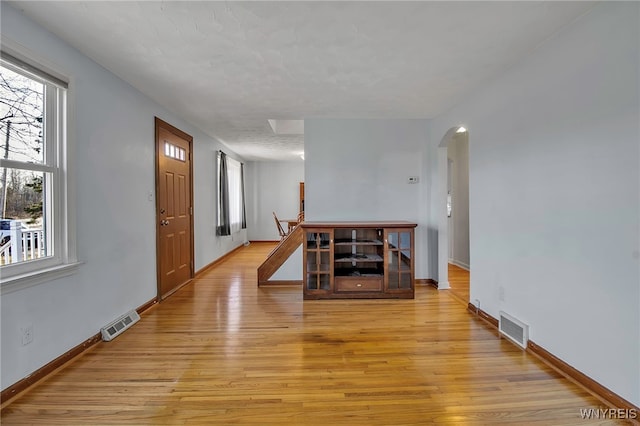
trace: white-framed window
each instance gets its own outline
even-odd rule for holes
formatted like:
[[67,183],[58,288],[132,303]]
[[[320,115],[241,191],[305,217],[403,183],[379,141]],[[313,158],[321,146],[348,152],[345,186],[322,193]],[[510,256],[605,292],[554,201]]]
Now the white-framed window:
[[67,99],[68,83],[45,68],[13,52],[7,52],[3,45],[0,58],[0,217],[1,233],[0,244],[0,279],[3,293],[7,288],[26,283],[38,283],[69,272],[77,263],[75,254],[74,227],[71,221],[70,203],[68,190],[69,166],[69,149],[67,135]]
[[[225,227],[224,211],[226,202],[222,193],[222,188],[226,187],[227,191],[228,201],[227,212],[228,210],[228,223],[231,233],[239,232],[243,227],[243,219],[244,211],[242,167],[241,163],[225,155],[226,167],[226,173],[221,173],[223,153],[218,152],[217,159],[217,186],[218,190],[217,211],[217,226],[219,230]],[[226,186],[220,181],[226,177]],[[223,232],[217,235],[228,235]]]
[[231,230],[232,234],[241,230],[242,214],[241,185],[241,163],[231,158],[227,158],[228,162],[228,172],[229,194],[229,211]]

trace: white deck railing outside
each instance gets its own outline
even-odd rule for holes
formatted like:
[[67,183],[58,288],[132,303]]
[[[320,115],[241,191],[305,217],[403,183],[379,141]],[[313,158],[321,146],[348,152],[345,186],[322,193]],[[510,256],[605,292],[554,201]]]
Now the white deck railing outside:
[[11,263],[16,263],[28,260],[37,259],[46,256],[45,251],[46,244],[44,238],[44,233],[42,229],[22,229],[19,223],[13,223],[9,232],[9,238],[5,243],[0,246],[0,264],[3,265]]

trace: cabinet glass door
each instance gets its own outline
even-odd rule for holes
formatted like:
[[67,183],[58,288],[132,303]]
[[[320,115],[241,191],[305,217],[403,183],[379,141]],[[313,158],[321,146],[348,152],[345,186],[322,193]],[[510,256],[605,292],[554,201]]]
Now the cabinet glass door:
[[306,236],[305,261],[306,286],[305,290],[312,291],[326,291],[330,290],[331,276],[331,232],[323,232],[307,231]]
[[412,230],[400,229],[402,230],[391,230],[387,231],[387,263],[386,267],[387,287],[390,290],[408,290],[412,288],[412,237]]

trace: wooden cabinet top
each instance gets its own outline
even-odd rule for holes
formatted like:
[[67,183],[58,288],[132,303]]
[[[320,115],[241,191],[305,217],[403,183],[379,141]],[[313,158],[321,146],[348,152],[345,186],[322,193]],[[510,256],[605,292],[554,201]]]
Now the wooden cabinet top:
[[322,222],[306,221],[299,225],[303,228],[415,228],[418,224],[407,221],[366,221],[364,222],[348,221]]

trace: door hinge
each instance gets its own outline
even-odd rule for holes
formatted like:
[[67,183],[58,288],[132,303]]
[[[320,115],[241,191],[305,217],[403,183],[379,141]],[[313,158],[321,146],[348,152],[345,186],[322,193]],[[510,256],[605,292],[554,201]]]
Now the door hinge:
[[190,215],[193,215],[193,208],[194,207],[190,206]]

